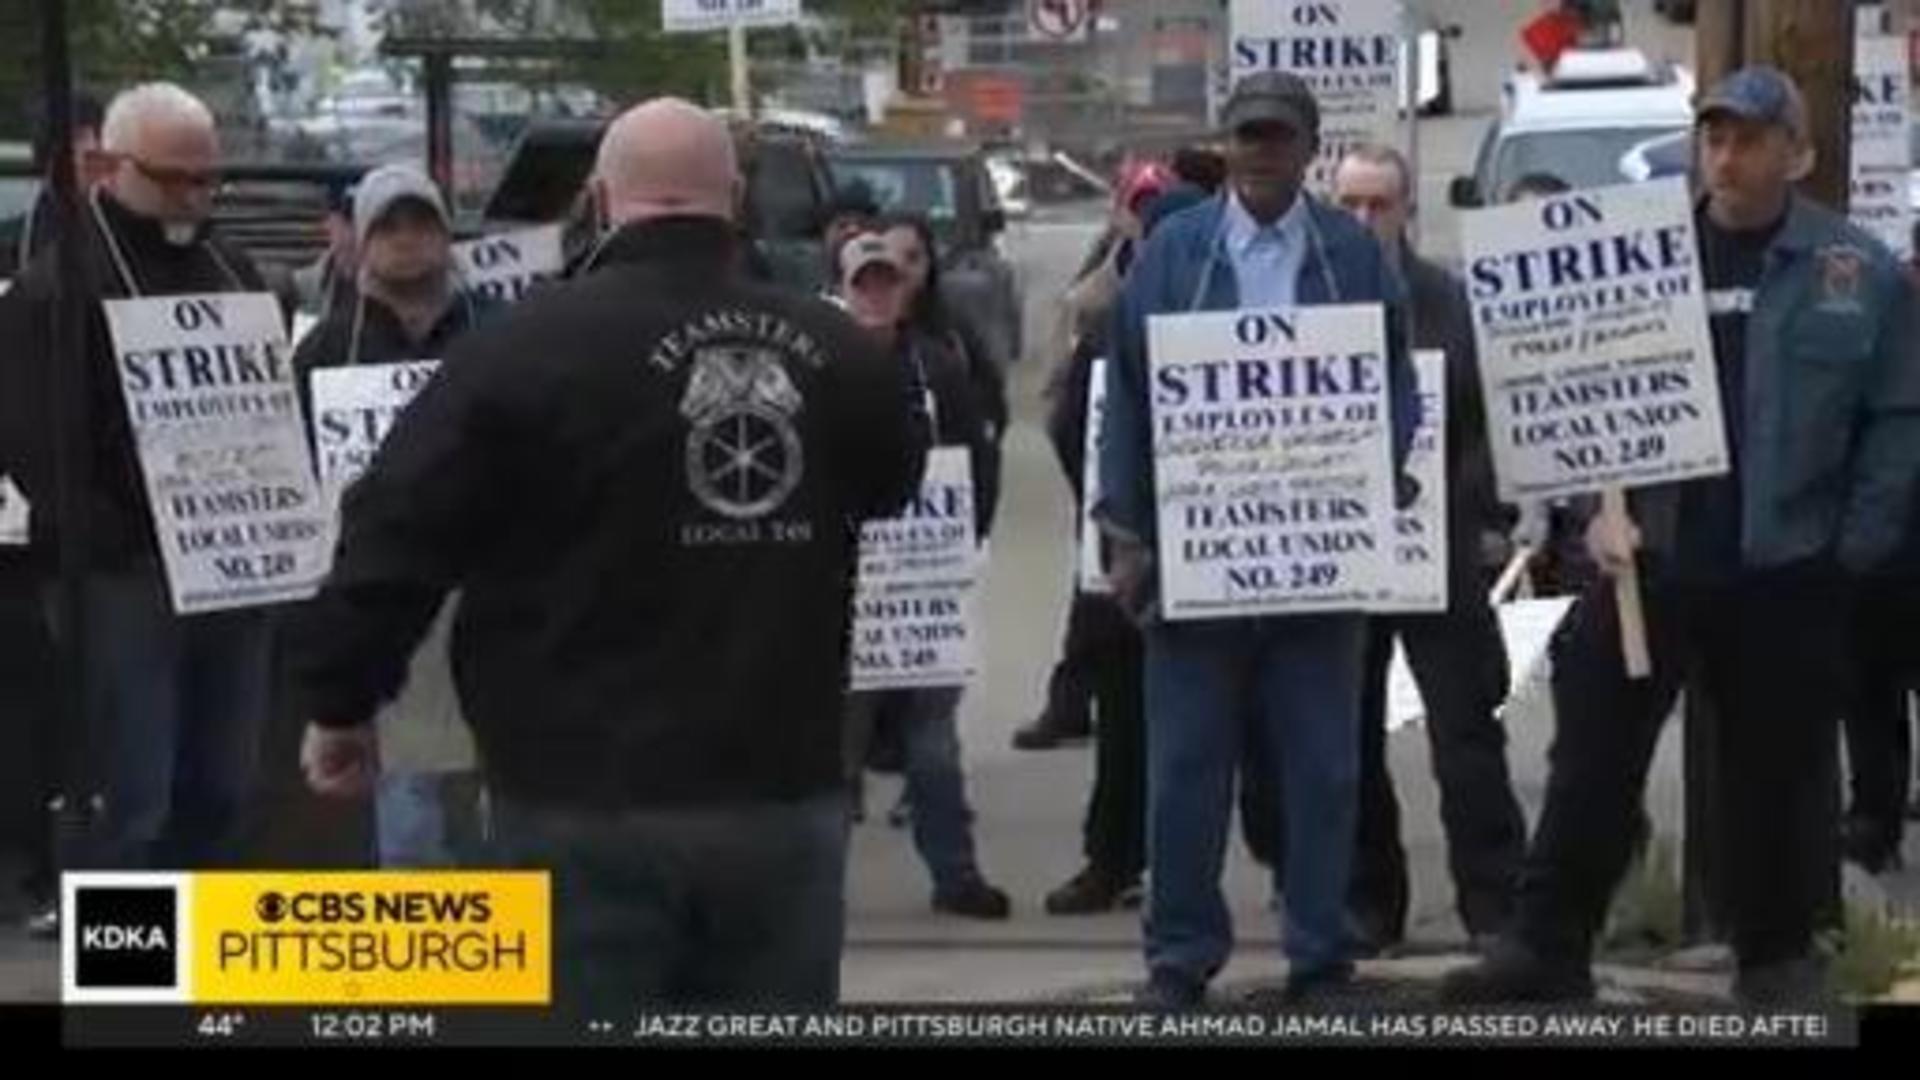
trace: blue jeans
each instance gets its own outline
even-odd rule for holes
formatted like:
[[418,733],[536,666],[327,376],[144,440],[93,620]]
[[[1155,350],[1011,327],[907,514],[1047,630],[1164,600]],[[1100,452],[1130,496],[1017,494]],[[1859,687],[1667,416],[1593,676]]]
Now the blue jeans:
[[101,752],[93,757],[94,780],[107,805],[91,861],[106,869],[194,869],[229,865],[234,861],[239,815],[254,779],[270,700],[273,617],[259,608],[182,617],[172,613],[164,575],[152,571],[90,577],[84,582],[88,671],[86,706],[93,743]]
[[465,771],[386,771],[380,776],[375,795],[375,816],[379,866],[397,869],[449,869],[474,865],[483,856],[476,842],[485,829],[477,779]]
[[850,760],[857,769],[863,761],[875,715],[883,708],[896,712],[903,729],[905,797],[910,810],[914,843],[931,876],[936,892],[949,893],[979,874],[972,827],[972,812],[967,803],[957,720],[963,689],[958,687],[933,688],[859,693],[849,696]]
[[551,870],[553,878],[555,1004],[576,1016],[612,1020],[628,1017],[636,1005],[678,1004],[745,1007],[826,1007],[838,1003],[840,958],[844,933],[847,826],[844,796],[838,792],[804,802],[639,810],[615,814],[533,807],[495,795],[493,845],[503,867]]
[[1284,795],[1285,862],[1276,869],[1274,888],[1284,891],[1284,948],[1294,973],[1316,972],[1343,963],[1350,957],[1344,915],[1357,815],[1359,686],[1365,622],[1360,616],[1331,615],[1153,626],[1146,635],[1150,900],[1145,917],[1146,961],[1152,973],[1204,985],[1225,966],[1233,944],[1231,917],[1220,886],[1233,801],[1234,776],[1247,742],[1245,724],[1260,725],[1261,767]]

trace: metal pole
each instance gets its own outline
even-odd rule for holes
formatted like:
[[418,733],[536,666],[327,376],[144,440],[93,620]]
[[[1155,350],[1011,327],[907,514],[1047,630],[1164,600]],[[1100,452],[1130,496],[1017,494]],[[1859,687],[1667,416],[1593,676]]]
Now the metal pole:
[[1403,3],[1400,8],[1406,58],[1408,113],[1406,131],[1406,156],[1408,164],[1408,194],[1416,210],[1407,223],[1408,243],[1416,253],[1420,250],[1423,216],[1418,211],[1421,170],[1419,119],[1421,106],[1420,93],[1423,56],[1420,47],[1421,35],[1418,14]]
[[753,112],[750,82],[747,28],[744,22],[735,22],[729,28],[729,50],[732,100],[734,109],[741,117],[750,118]]
[[101,797],[84,766],[89,745],[86,704],[88,626],[81,590],[91,551],[91,517],[84,489],[91,475],[89,368],[86,360],[87,332],[81,257],[82,241],[72,135],[73,95],[65,0],[41,0],[40,8],[51,187],[57,232],[53,249],[55,292],[47,355],[39,359],[51,371],[49,405],[54,424],[55,510],[59,527],[58,586],[54,594],[55,641],[61,727],[53,744],[55,795],[51,808],[56,869],[66,869],[85,862],[75,847],[92,816],[102,811]]
[[452,91],[452,56],[446,51],[434,51],[424,55],[428,113],[428,153],[431,176],[452,205],[455,198],[453,182]]

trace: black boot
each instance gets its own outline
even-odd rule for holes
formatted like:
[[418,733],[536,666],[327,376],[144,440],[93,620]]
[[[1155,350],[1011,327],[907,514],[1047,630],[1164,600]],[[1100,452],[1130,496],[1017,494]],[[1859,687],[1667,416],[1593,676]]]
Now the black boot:
[[1138,884],[1138,877],[1111,873],[1089,864],[1071,879],[1048,894],[1043,903],[1048,914],[1064,916],[1105,913],[1124,906],[1127,896]]
[[934,911],[985,920],[1006,920],[1011,914],[1011,901],[1005,892],[991,885],[976,874],[947,889],[935,891],[932,903]]
[[1289,973],[1282,994],[1282,1004],[1288,1007],[1332,1006],[1350,1002],[1354,994],[1354,966],[1351,961],[1317,969]]
[[50,942],[59,940],[61,924],[59,906],[57,902],[37,908],[28,918],[25,925],[28,936],[35,941]]
[[1843,825],[1842,848],[1845,859],[1854,863],[1872,875],[1901,871],[1903,867],[1901,848],[1903,828],[1900,822],[1884,823],[1860,816],[1850,816]]
[[1439,999],[1445,1005],[1537,1004],[1591,1001],[1596,993],[1588,963],[1546,958],[1512,937],[1505,937],[1494,943],[1480,961],[1449,973],[1440,984]]
[[1829,980],[1827,962],[1817,954],[1808,954],[1772,963],[1740,966],[1732,987],[1735,1001],[1745,1007],[1759,1009],[1814,1007],[1834,1002],[1835,995]]
[[1348,911],[1346,922],[1353,955],[1361,959],[1376,959],[1390,954],[1404,943],[1404,934],[1399,921],[1381,913],[1355,908]]
[[1031,723],[1016,730],[1011,744],[1017,749],[1032,751],[1052,750],[1066,744],[1085,741],[1092,736],[1092,720],[1084,713],[1073,719],[1059,720],[1053,711],[1043,713]]

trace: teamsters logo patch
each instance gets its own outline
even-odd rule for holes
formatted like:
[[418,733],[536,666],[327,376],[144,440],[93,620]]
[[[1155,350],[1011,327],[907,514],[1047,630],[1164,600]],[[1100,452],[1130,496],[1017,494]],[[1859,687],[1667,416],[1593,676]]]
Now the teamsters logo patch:
[[1866,253],[1850,244],[1837,244],[1821,250],[1818,255],[1820,270],[1822,298],[1819,307],[1825,310],[1852,312],[1860,310],[1860,294],[1867,263]]
[[761,518],[779,507],[793,493],[804,475],[802,444],[791,420],[805,404],[775,350],[746,343],[703,347],[696,354],[680,412],[694,424],[687,443],[686,466],[690,488],[704,506],[735,521]]

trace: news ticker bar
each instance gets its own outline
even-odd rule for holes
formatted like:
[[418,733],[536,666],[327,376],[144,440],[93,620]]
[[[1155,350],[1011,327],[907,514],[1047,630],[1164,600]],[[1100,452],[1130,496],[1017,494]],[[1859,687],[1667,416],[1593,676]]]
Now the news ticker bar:
[[1336,1048],[1855,1048],[1860,1044],[1861,1018],[1854,1010],[1802,1011],[1497,1010],[1369,1009],[1314,1011],[1243,1009],[1160,1012],[1121,1007],[869,1006],[822,1012],[637,1012],[619,1017],[582,1018],[537,1008],[285,1007],[79,1006],[62,1010],[62,1041],[70,1048],[307,1047],[335,1045],[414,1047],[1006,1048],[1115,1047]]

